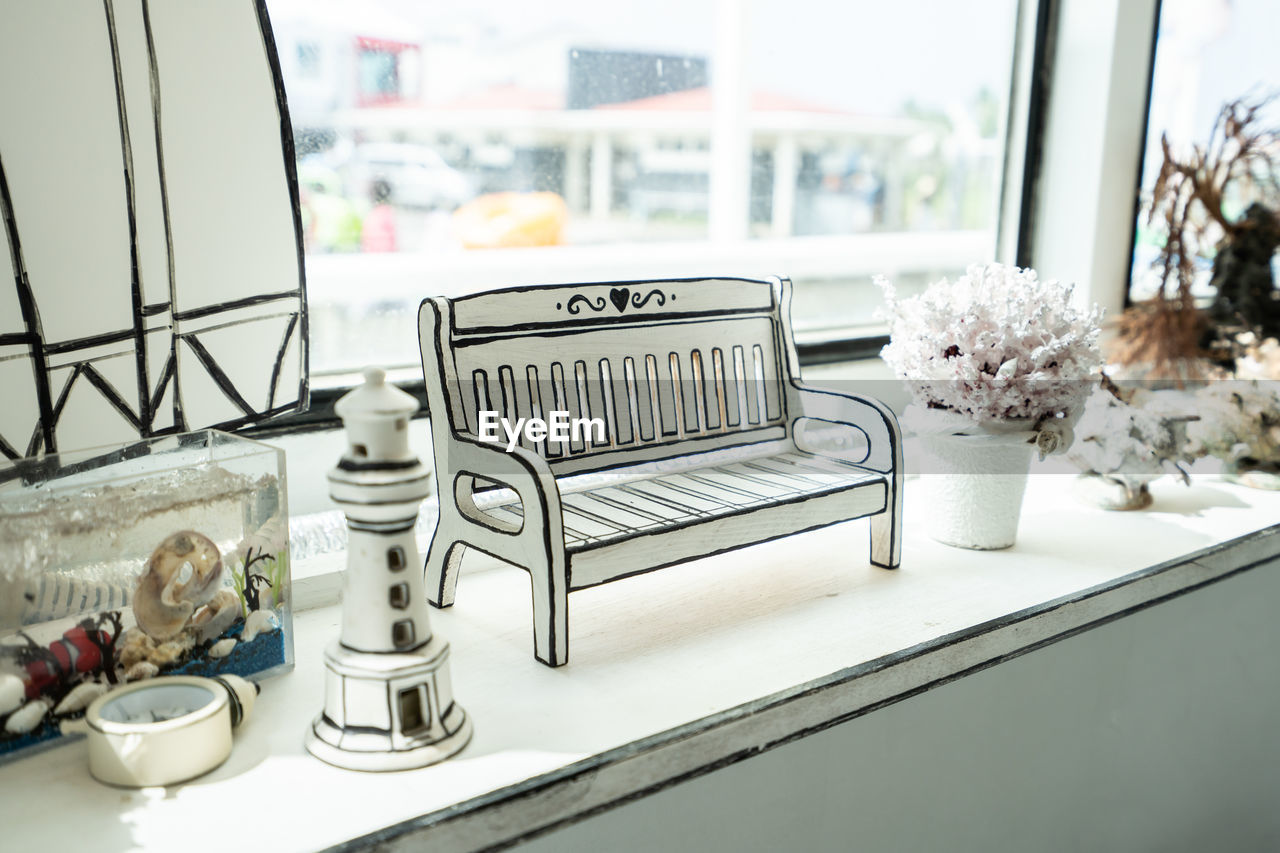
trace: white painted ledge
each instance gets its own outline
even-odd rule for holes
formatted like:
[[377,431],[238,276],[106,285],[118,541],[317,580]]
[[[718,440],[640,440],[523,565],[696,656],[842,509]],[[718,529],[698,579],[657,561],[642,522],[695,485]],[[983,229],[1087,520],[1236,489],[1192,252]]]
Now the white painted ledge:
[[6,849],[223,850],[230,844],[283,852],[382,841],[391,849],[473,850],[526,837],[891,704],[897,700],[1238,572],[1280,570],[1280,497],[1200,476],[1190,489],[1169,481],[1155,484],[1156,506],[1143,514],[1107,513],[1073,503],[1065,476],[1033,476],[1017,547],[998,553],[949,549],[923,538],[914,522],[929,511],[908,483],[904,567],[895,573],[868,566],[866,521],[853,522],[575,593],[570,597],[571,653],[569,666],[553,671],[533,661],[529,582],[524,572],[479,558],[466,562],[453,609],[432,612],[434,628],[452,642],[455,695],[475,720],[476,738],[458,758],[435,767],[395,774],[362,774],[330,768],[304,753],[303,730],[322,705],[322,645],[338,633],[340,612],[332,606],[302,613],[296,619],[297,670],[268,682],[226,765],[187,786],[137,791],[111,789],[89,779],[83,741],[0,768],[0,809]]

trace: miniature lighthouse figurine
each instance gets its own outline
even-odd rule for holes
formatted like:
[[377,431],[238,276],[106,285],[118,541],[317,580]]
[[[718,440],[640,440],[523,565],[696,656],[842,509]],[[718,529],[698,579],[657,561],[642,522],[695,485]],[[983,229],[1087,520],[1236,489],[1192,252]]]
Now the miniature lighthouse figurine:
[[466,746],[472,732],[470,719],[452,697],[448,644],[430,632],[423,577],[413,532],[421,501],[430,493],[430,474],[407,444],[409,419],[418,407],[417,400],[386,382],[382,369],[367,369],[364,383],[337,401],[336,410],[346,429],[350,446],[330,475],[331,496],[346,513],[349,535],[341,636],[325,650],[326,684],[324,711],[311,725],[305,742],[309,751],[322,760],[344,768],[377,771],[417,768],[448,758]]

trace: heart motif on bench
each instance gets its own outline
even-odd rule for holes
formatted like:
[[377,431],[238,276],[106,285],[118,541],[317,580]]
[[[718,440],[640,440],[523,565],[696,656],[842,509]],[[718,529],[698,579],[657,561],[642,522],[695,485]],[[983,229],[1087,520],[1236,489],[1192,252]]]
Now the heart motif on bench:
[[630,292],[629,288],[612,288],[609,294],[610,300],[620,313],[624,311],[630,299]]

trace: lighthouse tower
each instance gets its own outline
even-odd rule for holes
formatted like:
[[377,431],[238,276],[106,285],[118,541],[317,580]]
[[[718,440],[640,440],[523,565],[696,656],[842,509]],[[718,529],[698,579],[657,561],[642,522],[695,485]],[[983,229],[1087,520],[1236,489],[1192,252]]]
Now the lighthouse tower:
[[340,767],[363,770],[398,770],[424,766],[449,757],[464,747],[471,736],[471,721],[452,697],[448,644],[432,634],[414,531],[420,503],[430,492],[430,474],[407,444],[409,419],[419,406],[413,397],[386,383],[383,370],[368,369],[363,384],[337,401],[336,410],[347,431],[348,449],[329,476],[332,498],[346,513],[349,534],[341,636],[325,650],[326,686],[324,710],[307,731],[307,749],[318,758]]

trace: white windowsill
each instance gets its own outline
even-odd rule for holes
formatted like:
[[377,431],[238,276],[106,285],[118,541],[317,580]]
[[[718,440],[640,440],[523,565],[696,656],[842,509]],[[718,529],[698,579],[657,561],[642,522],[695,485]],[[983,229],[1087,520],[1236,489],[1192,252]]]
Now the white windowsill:
[[[1200,476],[1189,489],[1167,480],[1155,484],[1156,505],[1143,513],[1108,513],[1075,504],[1059,475],[1032,477],[1017,547],[1003,552],[970,552],[939,546],[924,535],[919,521],[929,510],[908,484],[904,564],[896,573],[866,563],[866,521],[851,522],[575,593],[572,597],[570,665],[554,671],[533,661],[528,575],[483,557],[467,558],[454,608],[431,612],[434,629],[451,642],[455,695],[475,721],[476,738],[458,758],[432,768],[393,774],[366,774],[333,769],[304,753],[302,733],[322,705],[322,646],[337,636],[341,611],[332,605],[295,616],[296,670],[267,684],[226,765],[187,786],[133,792],[108,788],[88,778],[84,743],[76,743],[12,764],[0,772],[0,796],[13,849],[175,849],[225,849],[222,832],[198,830],[218,816],[234,816],[235,836],[265,850],[314,850],[411,821],[415,845],[450,851],[500,843],[814,731],[1240,570],[1275,562],[1280,546],[1280,497]],[[49,820],[42,809],[53,801],[73,810],[75,820]]]

